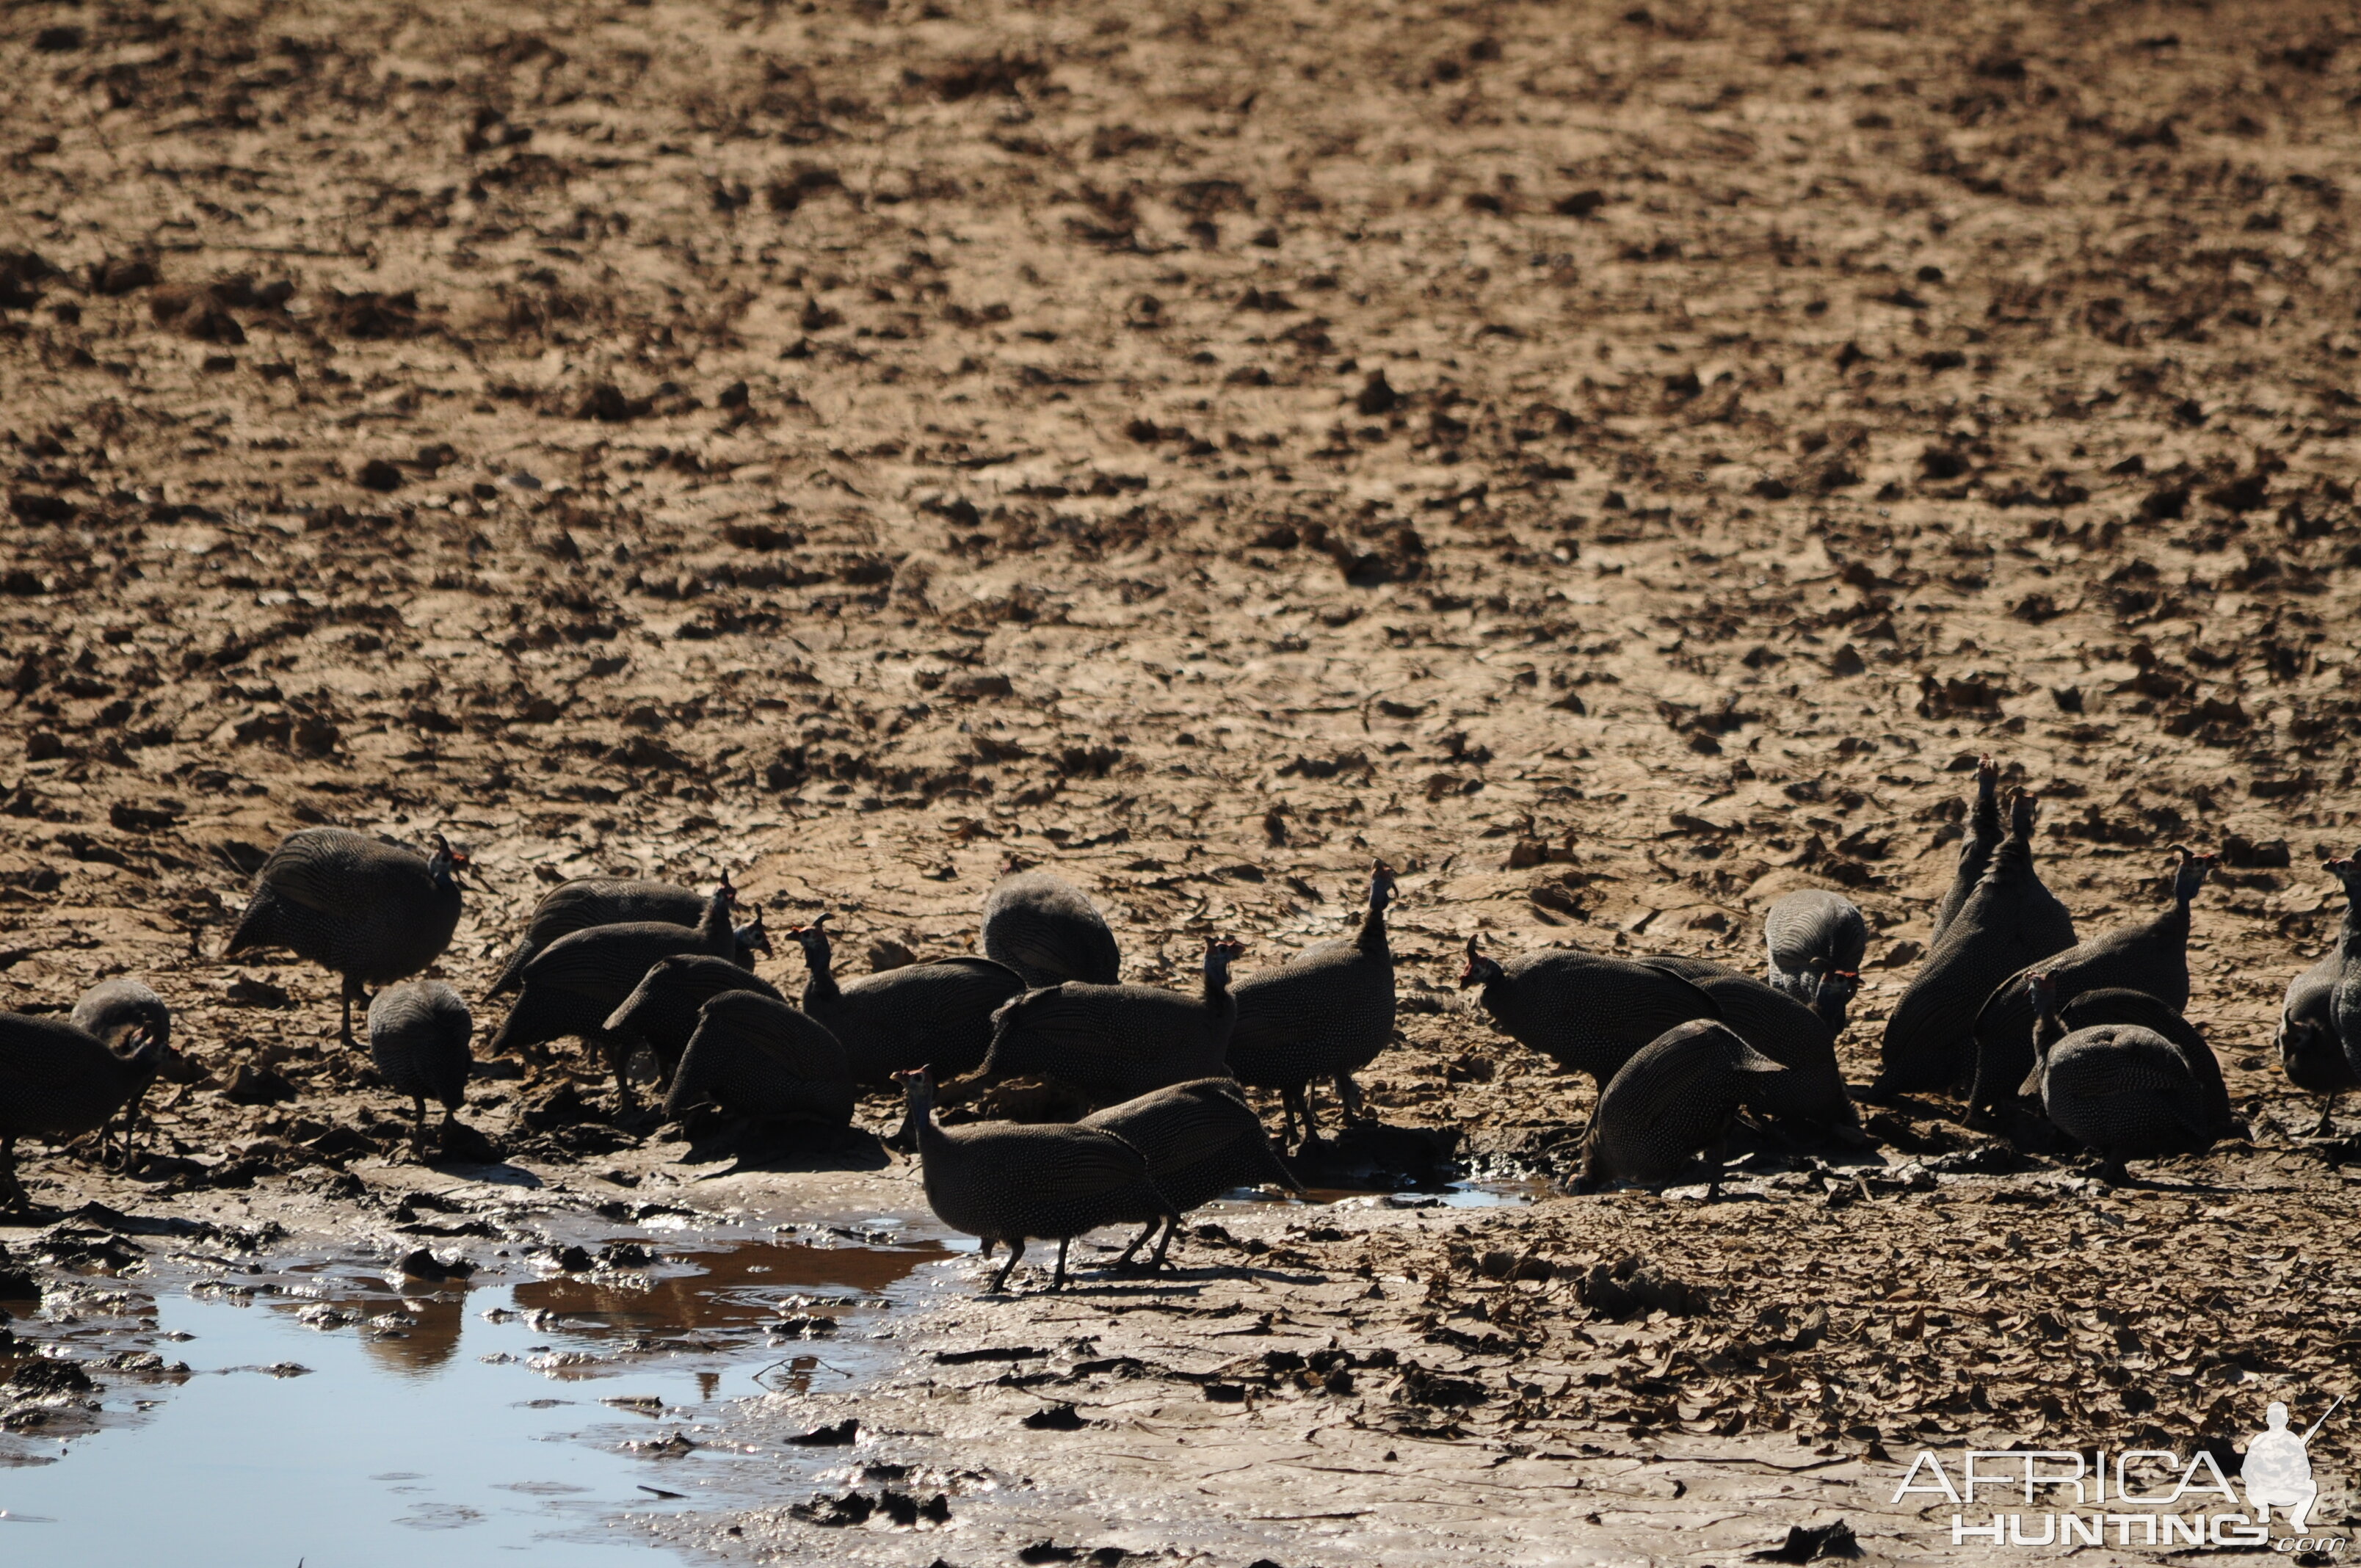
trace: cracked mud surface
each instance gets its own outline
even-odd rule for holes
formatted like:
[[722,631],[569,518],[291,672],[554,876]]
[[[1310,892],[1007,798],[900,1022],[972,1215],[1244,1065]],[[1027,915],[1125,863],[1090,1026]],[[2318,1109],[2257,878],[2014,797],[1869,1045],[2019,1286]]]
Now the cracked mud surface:
[[[1108,906],[1134,978],[1176,979],[1211,929],[1246,936],[1251,966],[1340,929],[1369,855],[1396,860],[1403,1038],[1365,1079],[1388,1122],[1454,1127],[1481,1169],[1557,1171],[1590,1092],[1455,1010],[1455,947],[1573,943],[1758,959],[1754,916],[1790,885],[1844,887],[1875,933],[1845,1063],[1862,1083],[1949,872],[1971,758],[1990,749],[2046,801],[2043,871],[2087,934],[2151,908],[2174,840],[2225,853],[2195,913],[2191,1004],[2257,1137],[2100,1200],[2057,1161],[1997,1173],[1938,1101],[1897,1108],[1865,1192],[1766,1152],[1747,1201],[1552,1200],[1527,1212],[1355,1214],[1347,1242],[1285,1241],[1299,1214],[1213,1218],[1302,1256],[1301,1281],[1186,1273],[1172,1305],[1293,1312],[1267,1344],[1177,1330],[1185,1355],[1124,1337],[1198,1319],[1047,1301],[925,1308],[914,1345],[1034,1343],[1051,1371],[1123,1353],[1186,1415],[1091,1496],[1079,1436],[1010,1425],[1050,1393],[1104,1421],[1107,1378],[976,1394],[942,1430],[1040,1484],[997,1535],[1148,1505],[1184,1435],[1235,1441],[1272,1513],[1360,1510],[1381,1547],[1323,1547],[1317,1520],[1271,1525],[1278,1561],[1422,1560],[1419,1488],[1351,1473],[1290,1492],[1305,1401],[1358,1466],[1389,1444],[1430,1474],[1522,1485],[1536,1532],[1668,1557],[1687,1550],[1554,1497],[1549,1464],[1653,1498],[1673,1432],[1794,1464],[1981,1430],[2070,1442],[2252,1431],[2264,1389],[2351,1389],[2352,1119],[2323,1141],[2268,1048],[2280,988],[2332,939],[2338,910],[2314,860],[2361,839],[2354,746],[2356,287],[2349,252],[2361,54],[2338,7],[1734,6],[863,5],[540,7],[32,5],[1,45],[17,88],[0,113],[6,561],[0,563],[0,945],[12,1007],[55,1009],[119,969],[163,992],[190,1059],[135,1181],[47,1153],[26,1161],[42,1202],[361,1234],[426,1173],[406,1162],[403,1113],[333,1040],[334,981],[308,967],[217,959],[259,855],[303,822],[464,840],[481,874],[441,972],[476,1001],[541,890],[590,871],[739,881],[774,922],[835,909],[849,969],[870,945],[962,951],[1005,856],[1052,865]],[[572,1204],[673,1198],[726,1165],[604,1122],[604,1091],[569,1061],[492,1065],[467,1112],[510,1165]],[[1465,1412],[1398,1401],[1378,1367],[1349,1397],[1252,1387],[1235,1407],[1169,1377],[1332,1334],[1483,1386]],[[1476,1284],[1451,1248],[1652,1266],[1715,1298],[1628,1354],[1563,1280]],[[903,1552],[884,1523],[831,1530],[782,1512],[708,1542],[726,1552]],[[1801,1497],[1740,1484],[1674,1474],[1744,1529]],[[880,1168],[866,1146],[749,1161],[803,1166]],[[756,1171],[729,1182],[798,1202],[807,1179]],[[912,1409],[931,1362],[888,1386]]]

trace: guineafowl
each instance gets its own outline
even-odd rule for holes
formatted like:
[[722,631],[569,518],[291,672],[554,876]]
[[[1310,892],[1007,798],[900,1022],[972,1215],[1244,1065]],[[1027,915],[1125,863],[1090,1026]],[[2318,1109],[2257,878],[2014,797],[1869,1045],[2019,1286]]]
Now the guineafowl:
[[1046,988],[1068,981],[1111,987],[1119,981],[1120,953],[1115,936],[1096,905],[1072,884],[1044,872],[1024,871],[1005,875],[990,892],[983,908],[982,943],[985,956],[1018,972],[1028,988]]
[[1985,1002],[2008,977],[2075,946],[2072,920],[2042,883],[2033,861],[2033,833],[2037,813],[2037,798],[2021,791],[2011,802],[2009,830],[1982,876],[1928,955],[1888,1019],[1882,1043],[1882,1072],[1870,1091],[1871,1099],[1947,1090],[1969,1078],[1975,1068],[1975,1016]]
[[[1080,1124],[1114,1133],[1143,1153],[1156,1189],[1177,1214],[1183,1214],[1235,1188],[1271,1183],[1300,1194],[1304,1190],[1279,1159],[1258,1116],[1246,1102],[1236,1080],[1210,1077],[1160,1089],[1088,1115]],[[1155,1251],[1152,1266],[1161,1268],[1177,1229],[1177,1218],[1168,1221],[1159,1211],[1127,1216],[1147,1225],[1115,1262],[1124,1267],[1161,1225],[1165,1233]]]
[[944,1129],[934,1122],[932,1075],[922,1069],[896,1075],[904,1087],[919,1154],[924,1189],[934,1214],[950,1227],[980,1237],[987,1249],[1005,1242],[1010,1251],[985,1293],[1001,1291],[1029,1239],[1058,1240],[1059,1253],[1052,1289],[1063,1288],[1071,1240],[1093,1229],[1153,1215],[1176,1227],[1180,1215],[1156,1185],[1142,1152],[1120,1135],[1098,1127],[1069,1124],[1035,1124],[987,1122]]
[[2208,1120],[2219,1139],[2246,1135],[2233,1111],[2220,1061],[2197,1028],[2180,1012],[2147,992],[2119,987],[2084,991],[2058,1006],[2060,1018],[2069,1033],[2103,1025],[2137,1025],[2167,1039],[2184,1058],[2198,1087]]
[[837,1130],[850,1124],[855,1096],[841,1045],[825,1027],[784,1002],[755,992],[740,991],[719,993],[703,1003],[697,1026],[674,1072],[663,1107],[665,1119],[677,1122],[696,1105],[712,1103],[730,1114],[755,1121],[809,1121]]
[[[534,906],[526,930],[486,994],[501,995],[522,983],[524,969],[544,948],[567,934],[598,926],[653,922],[696,927],[702,921],[708,899],[690,889],[661,882],[587,877],[566,882],[544,895]],[[738,930],[738,951],[721,956],[751,970],[757,953],[770,955],[772,948],[758,908],[752,922]]]
[[2323,867],[2341,882],[2348,902],[2334,944],[2316,963],[2289,981],[2276,1039],[2284,1069],[2291,1083],[2322,1100],[2321,1116],[2314,1135],[2328,1136],[2334,1131],[2334,1110],[2338,1095],[2361,1087],[2361,1035],[2341,1034],[2335,1003],[2339,987],[2350,977],[2361,984],[2361,859],[2327,860]]
[[2031,1064],[2015,1092],[2038,1098],[2052,1124],[2102,1156],[2101,1179],[2112,1186],[2126,1181],[2125,1160],[2205,1153],[2217,1139],[2202,1091],[2181,1051],[2161,1035],[2136,1025],[2103,1025],[2069,1033],[2057,1010],[2055,979],[2037,970],[2011,984],[2030,1017],[2026,1047]]
[[1317,1139],[1309,1087],[1315,1080],[1332,1079],[1347,1121],[1358,1113],[1359,1095],[1352,1076],[1383,1050],[1391,1038],[1395,1011],[1394,970],[1384,916],[1395,886],[1395,873],[1380,861],[1371,872],[1366,912],[1354,938],[1318,943],[1280,967],[1246,978],[1236,985],[1237,1019],[1228,1050],[1227,1066],[1239,1082],[1281,1091],[1287,1136],[1292,1139],[1299,1113],[1306,1140]]
[[463,1105],[472,1066],[469,1045],[473,1030],[472,1013],[456,990],[441,981],[411,981],[381,990],[368,1010],[367,1022],[371,1061],[390,1088],[413,1101],[413,1140],[423,1144],[425,1136],[425,1102],[432,1100],[445,1106],[444,1134],[447,1139]]
[[[1931,941],[1938,942],[1982,880],[2004,837],[1997,798],[1998,765],[1989,754],[1978,759],[1977,790],[1953,878],[1934,914]],[[1859,968],[1857,963],[1839,967]]]
[[[147,984],[127,977],[117,977],[102,981],[82,995],[71,1013],[69,1021],[120,1053],[130,1048],[129,1041],[137,1035],[150,1038],[170,1052],[172,1017],[168,1004]],[[124,1167],[128,1169],[138,1128],[146,1087],[144,1083],[122,1109]],[[102,1129],[99,1152],[104,1159],[107,1134]]]
[[1850,900],[1828,889],[1800,889],[1780,897],[1765,914],[1763,927],[1771,985],[1806,1007],[1815,1004],[1820,974],[1836,972],[1857,973],[1865,955],[1868,934],[1864,918]]
[[[1701,1151],[1718,1144],[1729,1130],[1738,1107],[1771,1096],[1792,1076],[1790,1070],[1755,1050],[1728,1026],[1709,1020],[1694,1020],[1669,1030],[1631,1056],[1602,1091],[1584,1138],[1582,1165],[1574,1190],[1587,1192],[1614,1179],[1658,1186],[1679,1173]],[[1708,1194],[1718,1192],[1720,1168],[1717,1159],[1709,1176]]]
[[601,1027],[627,1051],[635,1043],[645,1043],[659,1066],[661,1081],[669,1082],[695,1030],[704,1003],[719,993],[744,991],[783,1002],[784,998],[773,984],[733,960],[700,952],[666,957],[651,965],[631,994],[614,1010]]
[[352,1046],[352,1005],[366,997],[365,987],[389,984],[421,972],[445,950],[462,909],[458,869],[468,862],[438,833],[432,857],[342,828],[311,828],[295,831],[280,842],[258,872],[251,896],[226,949],[226,957],[262,948],[285,948],[343,977],[342,1042]]
[[1568,1070],[1588,1073],[1602,1090],[1631,1055],[1681,1023],[1721,1018],[1719,1003],[1689,981],[1666,967],[1572,949],[1550,948],[1524,955],[1505,965],[1479,952],[1477,938],[1469,938],[1460,988],[1479,988],[1480,1003],[1496,1027]]
[[[2070,997],[2099,989],[2119,988],[2146,992],[2177,1014],[2187,1007],[2190,988],[2186,953],[2191,902],[2217,859],[2177,846],[2171,904],[2153,919],[2110,932],[2041,960],[2037,967],[2052,977],[2058,991]],[[2029,1069],[2034,1020],[2028,970],[2003,981],[1982,1005],[1976,1023],[1976,1073],[1970,1102],[1971,1113],[1996,1109],[2011,1098]]]
[[136,1025],[115,1047],[85,1030],[61,1019],[0,1014],[0,1208],[27,1207],[30,1201],[15,1171],[15,1144],[19,1137],[36,1136],[64,1143],[101,1128],[150,1084],[168,1048],[151,1023]]
[[942,1087],[942,1102],[953,1105],[1007,1078],[1042,1077],[1082,1097],[1094,1108],[1111,1105],[1172,1083],[1225,1074],[1225,1056],[1236,1014],[1236,1001],[1228,987],[1228,966],[1245,948],[1235,941],[1216,938],[1207,939],[1200,997],[1143,985],[1099,985],[1071,981],[1026,992],[1003,1005],[994,1017],[994,1031],[987,1056],[976,1071]]
[[590,927],[561,937],[536,954],[525,966],[521,992],[489,1047],[492,1055],[575,1036],[604,1052],[623,1105],[633,1102],[627,1072],[629,1041],[607,1032],[606,1022],[632,992],[653,965],[664,958],[694,953],[727,958],[736,953],[736,936],[729,921],[735,891],[726,874],[708,901],[696,928],[661,922],[630,922]]
[[832,947],[822,913],[790,933],[804,951],[809,975],[800,1001],[803,1011],[829,1028],[844,1046],[853,1081],[870,1087],[887,1087],[896,1072],[925,1065],[946,1073],[965,1073],[981,1065],[993,1042],[994,1013],[1026,990],[1025,981],[1012,968],[988,959],[961,957],[917,962],[859,977],[840,986],[832,972]]
[[1719,1019],[1754,1049],[1793,1072],[1787,1082],[1789,1114],[1844,1135],[1859,1132],[1859,1119],[1838,1063],[1835,1047],[1857,976],[1822,971],[1815,977],[1814,1006],[1806,1006],[1750,975],[1709,960],[1668,955],[1632,960],[1676,975],[1708,995],[1719,1008]]

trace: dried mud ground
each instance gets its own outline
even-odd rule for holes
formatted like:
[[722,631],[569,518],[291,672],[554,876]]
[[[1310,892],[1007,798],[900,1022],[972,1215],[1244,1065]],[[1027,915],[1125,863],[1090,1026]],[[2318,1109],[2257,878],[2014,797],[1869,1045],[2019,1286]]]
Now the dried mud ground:
[[[1177,978],[1208,930],[1241,933],[1262,962],[1340,928],[1373,852],[1400,864],[1401,1039],[1367,1076],[1389,1123],[1448,1126],[1492,1169],[1549,1171],[1588,1095],[1450,1006],[1457,944],[1578,943],[1755,958],[1755,916],[1787,886],[1843,886],[1876,931],[1847,1065],[1862,1082],[1948,872],[1971,758],[1990,749],[2046,801],[2045,872],[2087,932],[2152,907],[2170,842],[2223,850],[2191,938],[2192,1001],[2257,1136],[2105,1198],[2054,1161],[2011,1171],[1930,1101],[1883,1122],[1886,1164],[1854,1180],[1768,1154],[1729,1204],[1629,1194],[1489,1212],[1251,1212],[1186,1249],[1180,1283],[933,1308],[895,1330],[918,1350],[1034,1346],[1009,1386],[917,1360],[859,1413],[883,1463],[936,1467],[967,1541],[764,1514],[701,1538],[726,1556],[1003,1561],[1020,1537],[1245,1563],[1705,1559],[1826,1517],[1818,1487],[1908,1443],[2039,1436],[2048,1447],[2244,1434],[2273,1393],[2311,1409],[2355,1386],[2352,1134],[2319,1140],[2268,1050],[2278,994],[2338,919],[2315,858],[2361,839],[2354,674],[2360,39],[2339,5],[246,5],[24,4],[0,39],[0,334],[8,512],[0,576],[0,907],[10,1005],[57,1010],[101,974],[141,973],[173,1003],[187,1058],[135,1180],[62,1154],[27,1162],[37,1198],[164,1218],[259,1211],[349,1235],[433,1174],[404,1163],[397,1107],[333,1041],[332,984],[305,967],[219,961],[247,878],[277,835],[318,821],[465,843],[480,876],[442,972],[476,998],[541,890],[586,872],[738,878],[781,924],[827,906],[862,949],[961,950],[1006,856],[1055,866],[1110,908],[1136,978]],[[556,1200],[621,1201],[726,1168],[607,1128],[587,1072],[490,1063],[469,1117]],[[1872,1554],[1950,1551],[1863,1493],[1845,1504]],[[1629,1255],[1682,1311],[1617,1327],[1610,1266]],[[1312,1392],[1286,1360],[1334,1337],[1351,1390]],[[1105,1426],[1064,1433],[1016,1421],[1053,1399]],[[2352,1428],[2332,1422],[2314,1457],[2350,1486]],[[1548,1261],[1550,1278],[1490,1279],[1490,1254]],[[794,1195],[798,1177],[744,1175],[728,1189]]]

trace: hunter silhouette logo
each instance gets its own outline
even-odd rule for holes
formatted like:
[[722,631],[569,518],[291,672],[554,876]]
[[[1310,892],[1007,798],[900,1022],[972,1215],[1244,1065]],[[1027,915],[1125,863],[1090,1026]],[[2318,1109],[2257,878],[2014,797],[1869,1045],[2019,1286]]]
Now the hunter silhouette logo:
[[[1960,1510],[1949,1519],[1952,1545],[1981,1539],[1995,1546],[2099,1546],[2112,1531],[2116,1545],[2268,1547],[2279,1552],[2344,1552],[2344,1539],[2305,1535],[2322,1488],[2313,1475],[2308,1443],[2345,1401],[2342,1395],[2301,1434],[2290,1429],[2289,1407],[2275,1401],[2267,1408],[2266,1429],[2250,1439],[2242,1468],[2246,1509],[2212,1449],[2199,1446],[2183,1458],[2171,1451],[1974,1450],[1956,1463],[1957,1481],[1939,1455],[1922,1449],[1908,1465],[1891,1500],[1897,1505],[1915,1493],[1940,1497]],[[1972,1513],[1979,1504],[2004,1500],[2046,1512]],[[2290,1534],[2274,1541],[2269,1526],[2276,1508]]]

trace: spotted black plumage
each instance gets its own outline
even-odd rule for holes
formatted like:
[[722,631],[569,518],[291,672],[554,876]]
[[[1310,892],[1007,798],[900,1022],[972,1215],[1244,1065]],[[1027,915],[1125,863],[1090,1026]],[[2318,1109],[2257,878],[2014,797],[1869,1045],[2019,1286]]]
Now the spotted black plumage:
[[[136,1037],[151,1038],[169,1051],[171,1038],[171,1012],[160,996],[144,982],[124,975],[102,981],[82,996],[71,1012],[68,1021],[100,1039],[119,1054],[131,1048]],[[122,1160],[127,1169],[139,1127],[146,1084],[123,1105],[119,1118],[123,1135]],[[100,1150],[104,1157],[106,1140],[103,1132]]]
[[1968,1079],[1974,1071],[1976,1015],[1995,989],[2011,976],[2075,945],[2072,919],[2042,883],[2034,862],[2033,835],[2037,811],[2037,797],[2021,792],[2011,802],[2009,830],[1980,881],[1938,940],[1887,1021],[1882,1042],[1882,1071],[1870,1094],[1875,1097],[1947,1090]]
[[1116,940],[1103,914],[1084,894],[1065,881],[1045,872],[1025,871],[1005,875],[991,890],[983,908],[982,944],[986,957],[1016,971],[1029,988],[1044,988],[1070,981],[1111,987],[1119,981],[1120,954]]
[[1145,1155],[1123,1137],[1099,1127],[1070,1124],[1023,1124],[992,1121],[943,1129],[934,1122],[932,1078],[923,1069],[900,1075],[917,1138],[925,1191],[936,1217],[952,1228],[979,1237],[987,1246],[1006,1243],[1010,1253],[986,1290],[999,1292],[1031,1238],[1060,1242],[1052,1288],[1063,1288],[1070,1241],[1087,1231],[1151,1214],[1177,1225],[1178,1213],[1152,1179]]
[[260,948],[284,948],[343,977],[342,1042],[352,1045],[352,1003],[366,997],[365,987],[386,985],[423,971],[446,949],[461,910],[461,886],[456,872],[467,860],[437,834],[432,857],[342,828],[312,827],[289,835],[266,860],[225,954],[232,956]]
[[[499,996],[521,985],[525,966],[544,948],[563,936],[598,926],[653,922],[696,927],[703,917],[708,899],[690,889],[655,881],[589,878],[568,881],[551,890],[535,905],[525,931],[486,994]],[[738,929],[738,951],[722,956],[751,970],[757,954],[769,955],[773,950],[758,908],[752,921]]]
[[1868,934],[1861,911],[1844,895],[1827,889],[1800,889],[1781,896],[1765,914],[1764,928],[1770,985],[1806,1007],[1815,1004],[1821,975],[1835,972],[1858,973],[1865,954]]
[[[2037,968],[2052,976],[2058,991],[2068,997],[2100,989],[2119,988],[2146,992],[2177,1013],[2186,1008],[2190,990],[2186,948],[2191,921],[2191,904],[2217,859],[2176,846],[2178,859],[2170,905],[2152,919],[2112,931],[2038,961]],[[2028,969],[2002,981],[1982,1006],[1976,1021],[1976,1074],[1971,1095],[1971,1112],[1996,1108],[2013,1097],[2030,1067],[2034,1018]]]
[[1481,1005],[1498,1028],[1570,1071],[1588,1073],[1602,1089],[1637,1051],[1681,1023],[1721,1017],[1719,1003],[1671,967],[1566,948],[1542,949],[1502,963],[1480,953],[1477,938],[1469,938],[1460,988],[1478,988]]
[[[1092,1113],[1080,1124],[1114,1133],[1141,1152],[1156,1188],[1178,1216],[1237,1188],[1271,1183],[1300,1193],[1301,1187],[1280,1161],[1257,1114],[1246,1103],[1237,1081],[1225,1078],[1208,1078],[1167,1087]],[[1161,1268],[1179,1223],[1155,1210],[1126,1217],[1147,1225],[1116,1261],[1125,1266],[1160,1226],[1165,1232],[1154,1253],[1153,1266]]]
[[372,1063],[391,1090],[412,1100],[415,1137],[423,1140],[426,1102],[431,1100],[445,1107],[445,1129],[456,1124],[472,1069],[469,1047],[473,1030],[472,1013],[456,990],[440,981],[412,981],[385,989],[374,999],[366,1016]]
[[[2005,836],[1997,798],[1999,767],[1988,753],[1978,760],[1976,792],[1952,882],[1947,889],[1934,915],[1931,942],[1938,942],[1982,879]],[[1857,963],[1839,967],[1859,968]]]
[[[1741,1105],[1778,1099],[1794,1074],[1751,1047],[1727,1025],[1708,1020],[1695,1020],[1672,1028],[1631,1056],[1602,1091],[1584,1139],[1577,1190],[1590,1190],[1615,1179],[1661,1186],[1681,1173],[1700,1152],[1720,1143]],[[1710,1187],[1719,1188],[1719,1161],[1710,1171]]]
[[726,992],[744,991],[784,1002],[775,986],[731,959],[703,953],[687,953],[660,959],[648,969],[636,988],[614,1010],[601,1027],[627,1051],[635,1044],[645,1044],[659,1065],[663,1081],[669,1082],[696,1029],[704,1003]]
[[865,1086],[886,1087],[897,1072],[924,1066],[946,1076],[972,1071],[983,1062],[994,1040],[994,1014],[1027,988],[1016,971],[993,959],[963,957],[917,962],[839,983],[832,971],[832,949],[824,913],[791,933],[804,951],[809,973],[802,997],[802,1010],[828,1026],[844,1045],[853,1080]]
[[1332,1080],[1348,1121],[1358,1110],[1359,1095],[1351,1077],[1383,1050],[1391,1038],[1395,1014],[1393,961],[1386,927],[1386,910],[1393,894],[1396,874],[1380,861],[1372,870],[1364,916],[1353,938],[1319,943],[1277,968],[1246,978],[1235,987],[1238,1014],[1228,1049],[1227,1067],[1239,1082],[1281,1091],[1289,1137],[1300,1113],[1305,1137],[1316,1137],[1309,1085],[1321,1079]]
[[64,1019],[0,1013],[0,1209],[26,1206],[29,1201],[15,1169],[15,1143],[23,1136],[66,1142],[102,1128],[151,1082],[168,1047],[142,1024],[126,1035],[120,1050]]
[[2331,859],[2323,865],[2343,885],[2348,903],[2334,945],[2319,960],[2289,982],[2276,1038],[2283,1069],[2292,1084],[2321,1099],[2323,1110],[2314,1135],[2327,1136],[2334,1131],[2334,1113],[2337,1096],[2361,1087],[2361,1005],[2351,1008],[2345,1020],[2337,1017],[2338,991],[2350,980],[2361,989],[2361,858]]
[[1776,1113],[1840,1133],[1858,1133],[1859,1119],[1838,1063],[1835,1046],[1855,976],[1823,973],[1816,980],[1815,1006],[1805,1005],[1750,975],[1709,960],[1664,955],[1635,961],[1676,974],[1708,995],[1717,1005],[1720,1021],[1756,1051],[1792,1071],[1781,1083],[1782,1104]]
[[2069,1032],[2057,1010],[2054,978],[2036,971],[2012,986],[2021,994],[2029,1021],[2026,1051],[2031,1064],[2016,1092],[2037,1096],[2053,1126],[2102,1156],[2101,1179],[2113,1185],[2126,1181],[2125,1160],[2205,1153],[2216,1138],[2201,1087],[2180,1050],[2157,1032],[2136,1025],[2102,1025]]
[[665,1118],[677,1121],[695,1105],[711,1103],[730,1114],[756,1121],[813,1121],[829,1128],[842,1128],[851,1119],[855,1093],[840,1043],[825,1027],[781,1000],[741,990],[717,994],[703,1003],[696,1028],[674,1074],[663,1106]]
[[1235,942],[1211,938],[1206,946],[1202,993],[1194,996],[1147,985],[1096,985],[1071,981],[1028,992],[1003,1005],[994,1017],[994,1035],[983,1063],[973,1072],[943,1087],[943,1103],[952,1105],[1005,1079],[1031,1076],[1048,1079],[1101,1108],[1171,1083],[1225,1074],[1225,1059],[1237,1006],[1228,985],[1228,965],[1244,948]]

